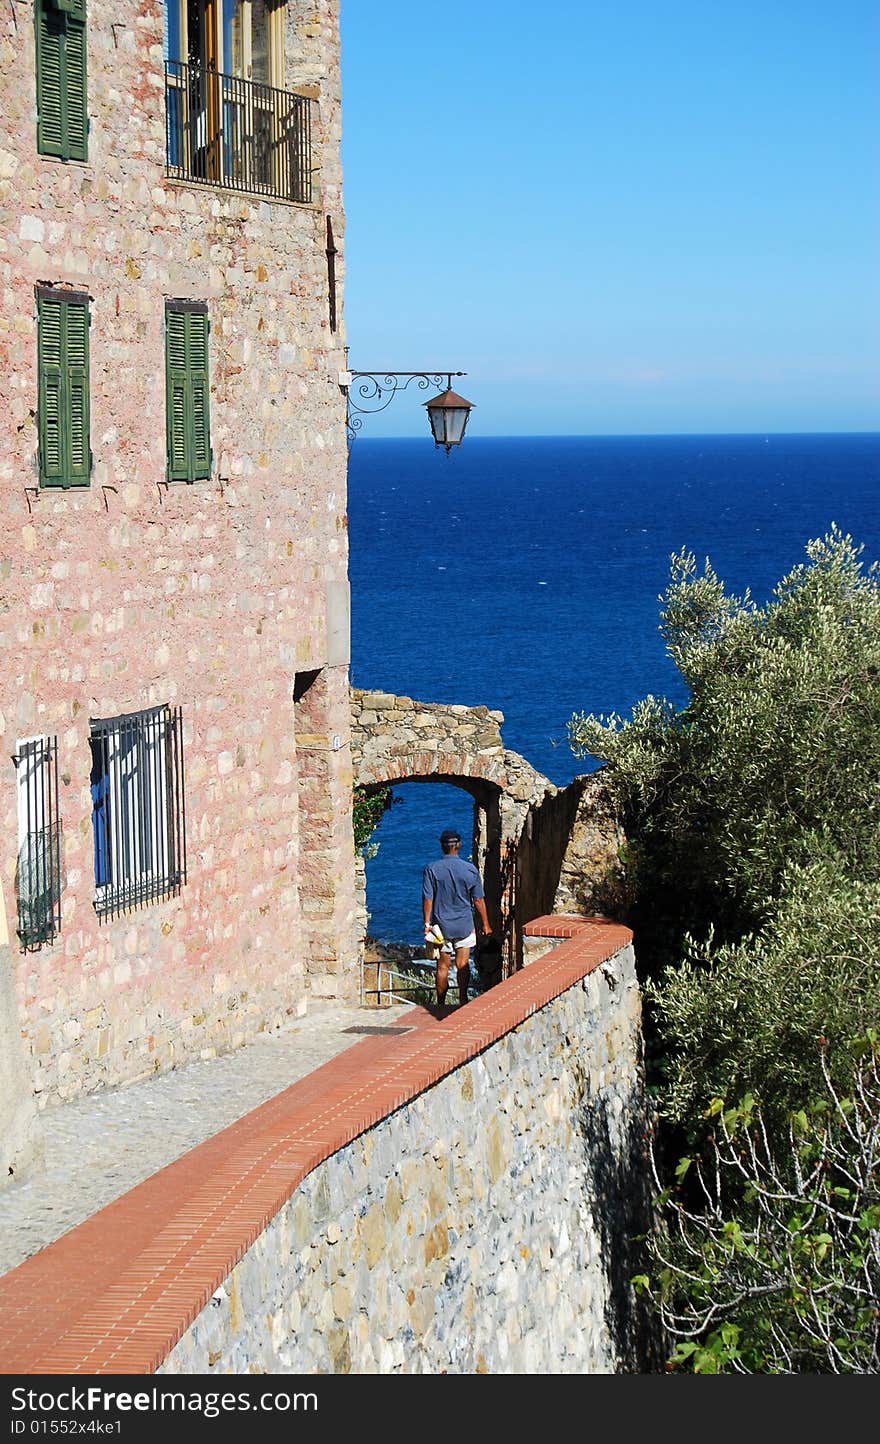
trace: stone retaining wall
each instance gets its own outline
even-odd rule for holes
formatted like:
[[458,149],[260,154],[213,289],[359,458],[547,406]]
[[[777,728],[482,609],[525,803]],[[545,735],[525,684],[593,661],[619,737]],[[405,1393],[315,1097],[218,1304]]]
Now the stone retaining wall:
[[[159,1373],[609,1373],[641,1370],[641,1322],[627,1281],[635,1270],[628,1240],[643,1223],[643,1123],[640,1060],[640,1003],[631,945],[626,945],[425,1092],[419,1093],[309,1173],[166,1358]],[[490,996],[501,1004],[509,981],[454,1019],[489,1017]],[[577,944],[579,921],[565,929],[575,941],[556,945],[555,957]]]

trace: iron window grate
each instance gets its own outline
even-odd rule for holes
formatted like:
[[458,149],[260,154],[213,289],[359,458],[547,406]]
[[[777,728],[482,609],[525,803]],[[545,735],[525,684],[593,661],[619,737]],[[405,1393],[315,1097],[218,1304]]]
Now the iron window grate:
[[92,720],[90,739],[92,759],[91,779],[93,843],[96,890],[94,904],[98,917],[107,918],[178,893],[186,879],[184,776],[181,709],[164,706],[109,719]]
[[38,737],[19,743],[13,758],[17,773],[19,842],[16,874],[17,932],[23,949],[31,951],[55,940],[61,929],[61,834],[58,801],[57,738]]

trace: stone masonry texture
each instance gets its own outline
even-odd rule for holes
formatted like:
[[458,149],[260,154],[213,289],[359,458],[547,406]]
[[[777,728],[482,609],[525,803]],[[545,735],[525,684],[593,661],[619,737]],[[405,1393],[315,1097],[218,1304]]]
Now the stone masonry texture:
[[[4,546],[0,567],[0,735],[6,760],[0,779],[0,878],[7,903],[21,1029],[40,1106],[228,1050],[306,1010],[311,993],[338,1000],[357,993],[347,664],[340,657],[338,622],[347,573],[345,401],[339,386],[344,340],[329,324],[326,219],[332,217],[338,287],[343,277],[337,0],[287,0],[284,25],[284,86],[313,96],[314,202],[291,204],[166,178],[162,7],[158,0],[90,0],[87,17],[89,160],[66,163],[37,154],[32,6],[8,5],[0,18],[0,62],[5,100],[0,128],[0,358],[5,383],[0,468]],[[178,894],[105,922],[95,915],[89,722],[164,704],[182,708],[188,878]],[[92,471],[88,487],[63,491],[37,485],[37,286],[49,284],[89,294]],[[17,861],[16,743],[34,736],[57,738],[62,846],[61,929],[54,942],[23,952],[14,933]],[[212,469],[208,480],[166,483],[164,305],[168,297],[204,302],[208,308]],[[298,678],[311,682],[311,703],[293,701]],[[327,598],[333,598],[335,640],[328,653]]]
[[168,1374],[485,1373],[609,1373],[639,1371],[639,1310],[627,1282],[634,1269],[627,1242],[645,1221],[640,1214],[644,1121],[640,1055],[640,1003],[631,945],[626,947],[514,1028],[314,1169],[255,1242],[157,1370]]
[[43,1166],[45,1151],[38,1127],[38,1119],[21,1037],[13,977],[12,954],[9,943],[3,896],[0,892],[0,1181],[17,1182]]

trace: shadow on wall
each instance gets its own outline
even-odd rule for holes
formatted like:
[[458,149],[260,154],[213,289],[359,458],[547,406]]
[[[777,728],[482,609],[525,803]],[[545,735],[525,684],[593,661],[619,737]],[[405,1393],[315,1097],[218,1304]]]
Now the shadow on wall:
[[[621,1360],[621,1373],[662,1373],[667,1352],[655,1312],[644,1296],[635,1294],[631,1281],[635,1274],[646,1271],[641,1239],[651,1225],[652,1212],[647,1114],[626,1114],[615,1120],[610,1119],[607,1097],[601,1095],[583,1106],[581,1134],[585,1170],[591,1178],[594,1204],[594,1226],[601,1242],[600,1255],[606,1270],[606,1323],[616,1356]],[[584,1095],[589,1084],[584,1073],[579,1081]],[[615,1149],[614,1133],[625,1133]]]
[[622,858],[624,836],[600,772],[580,776],[530,809],[517,844],[517,915],[523,922],[550,913],[601,914],[613,920],[624,921],[627,908],[626,878]]

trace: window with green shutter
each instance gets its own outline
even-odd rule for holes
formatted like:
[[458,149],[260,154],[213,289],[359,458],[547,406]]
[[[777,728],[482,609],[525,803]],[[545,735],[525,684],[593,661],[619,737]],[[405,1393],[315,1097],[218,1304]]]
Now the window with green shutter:
[[53,288],[38,288],[38,417],[40,486],[88,486],[91,467],[89,432],[89,296],[80,293],[59,291]]
[[167,428],[167,474],[169,481],[191,481],[210,477],[212,458],[210,439],[208,345],[209,323],[206,304],[200,302],[175,300],[166,303],[166,406]]
[[39,153],[65,159],[86,160],[88,127],[86,65],[86,0],[35,0],[37,117],[37,148]]

